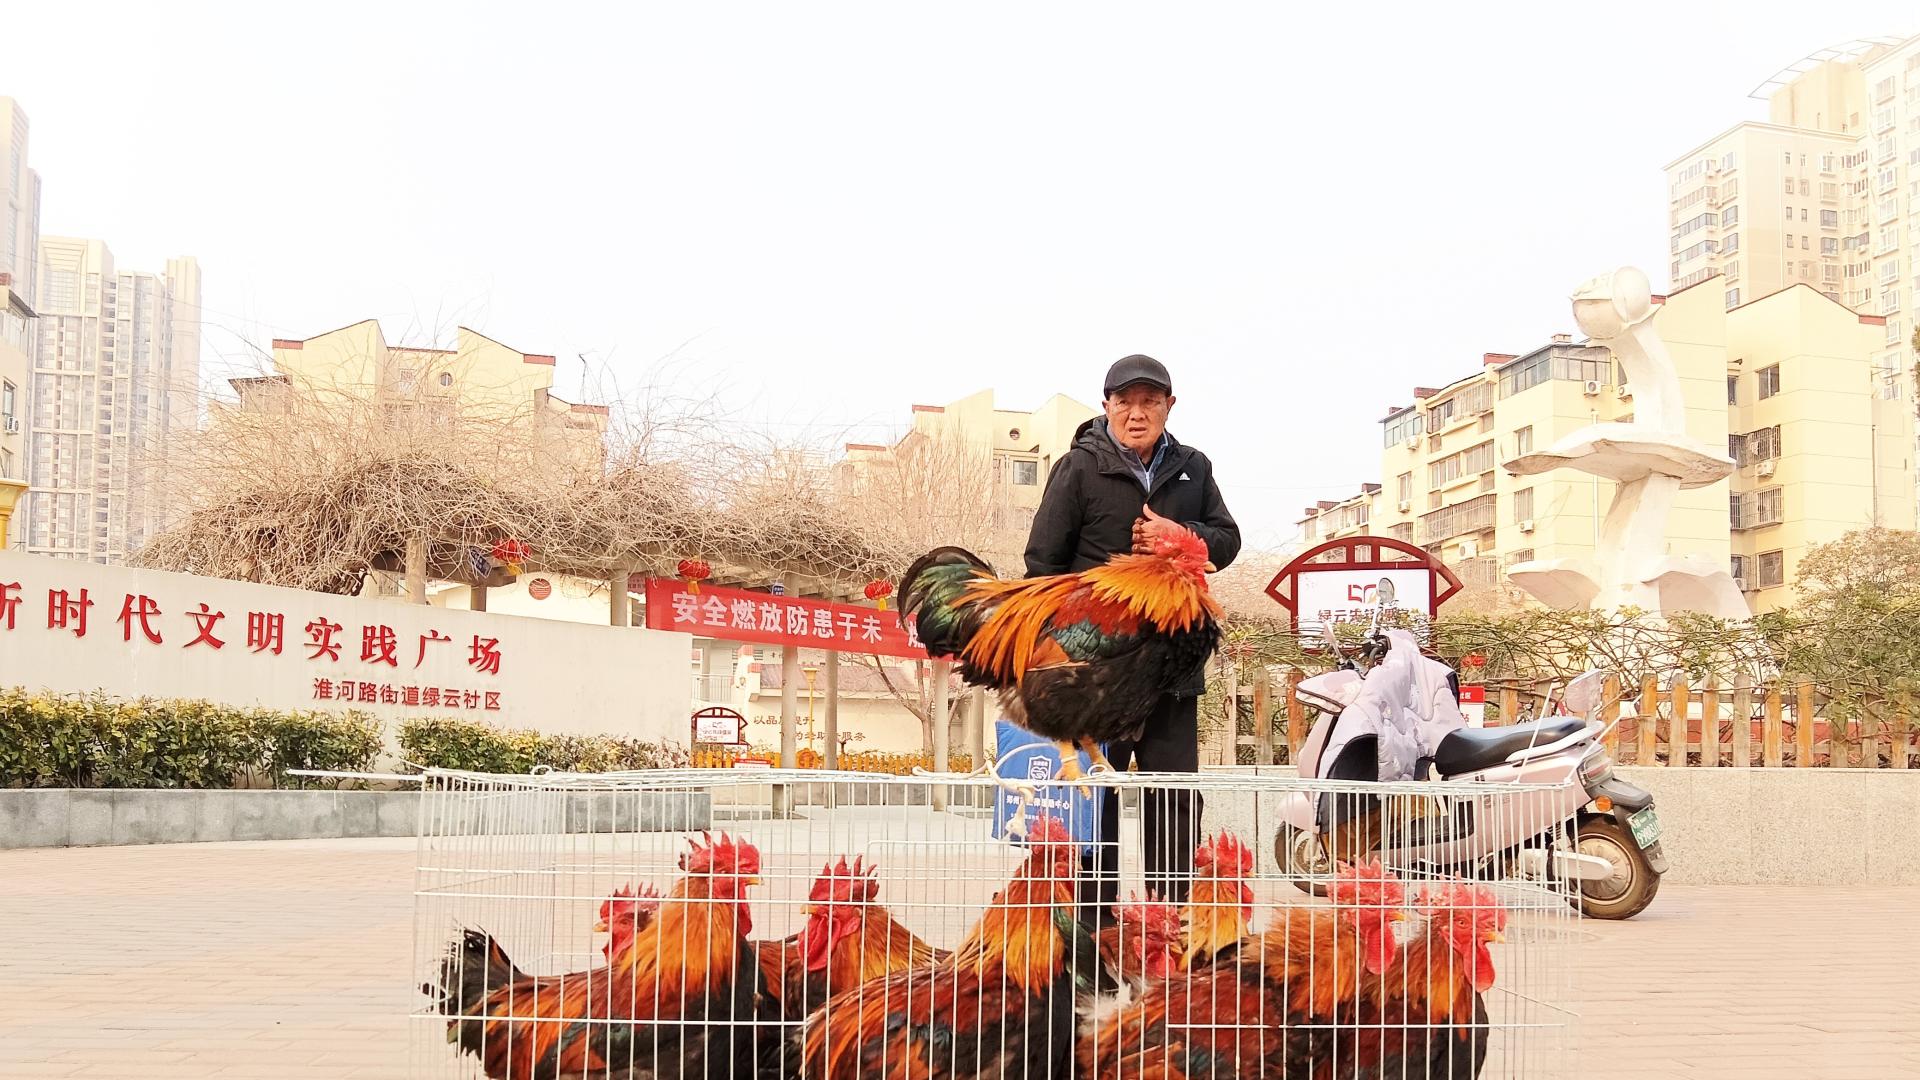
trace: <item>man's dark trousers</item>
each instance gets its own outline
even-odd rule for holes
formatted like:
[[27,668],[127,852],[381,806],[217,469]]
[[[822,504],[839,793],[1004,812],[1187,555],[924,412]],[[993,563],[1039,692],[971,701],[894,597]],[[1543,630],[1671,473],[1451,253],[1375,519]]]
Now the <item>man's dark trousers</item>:
[[[1185,904],[1191,881],[1194,851],[1198,844],[1202,799],[1196,790],[1143,789],[1141,795],[1142,856],[1146,887],[1159,898],[1177,904]],[[1198,773],[1197,697],[1168,695],[1161,697],[1137,741],[1118,741],[1107,746],[1106,755],[1115,769],[1124,773],[1132,761],[1144,772]],[[1100,788],[1099,841],[1091,858],[1084,858],[1079,892],[1082,922],[1090,926],[1109,925],[1119,892],[1119,811],[1117,790]]]

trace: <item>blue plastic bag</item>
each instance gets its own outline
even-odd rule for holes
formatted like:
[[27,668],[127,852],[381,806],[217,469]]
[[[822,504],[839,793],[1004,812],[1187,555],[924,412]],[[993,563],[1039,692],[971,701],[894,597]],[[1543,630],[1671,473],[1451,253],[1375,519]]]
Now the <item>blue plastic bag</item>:
[[[1096,788],[1091,796],[1081,794],[1072,783],[1040,785],[1027,808],[1029,834],[1037,817],[1054,817],[1064,824],[1070,837],[1082,846],[1083,853],[1090,852],[1097,841],[1101,792]],[[1004,719],[996,721],[996,775],[1010,779],[1023,778],[1038,782],[1049,780],[1057,773],[1060,760],[1054,744]],[[992,834],[997,838],[1007,839],[1006,826],[1018,810],[1019,795],[1002,789],[996,799]],[[1078,753],[1083,774],[1091,768],[1091,760],[1085,752]]]

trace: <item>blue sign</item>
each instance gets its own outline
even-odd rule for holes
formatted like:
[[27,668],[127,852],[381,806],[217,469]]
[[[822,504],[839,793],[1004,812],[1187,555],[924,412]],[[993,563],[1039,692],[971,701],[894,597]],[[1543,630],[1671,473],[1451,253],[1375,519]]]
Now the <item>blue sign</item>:
[[[1090,796],[1081,794],[1072,783],[1046,784],[1058,771],[1060,759],[1054,744],[1004,719],[996,722],[996,774],[1006,779],[1023,778],[1040,784],[1026,807],[1029,833],[1036,817],[1054,817],[1064,824],[1070,836],[1089,852],[1098,839],[1099,788]],[[1001,789],[996,800],[993,827],[994,837],[1007,840],[1006,826],[1019,809],[1019,794]],[[1078,754],[1083,773],[1091,768],[1091,759],[1083,752]]]

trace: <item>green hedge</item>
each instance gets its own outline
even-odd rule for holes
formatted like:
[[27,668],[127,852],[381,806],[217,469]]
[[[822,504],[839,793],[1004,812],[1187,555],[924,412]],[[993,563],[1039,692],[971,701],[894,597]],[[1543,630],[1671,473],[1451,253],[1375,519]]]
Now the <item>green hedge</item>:
[[0,787],[220,788],[265,781],[278,786],[328,785],[332,783],[285,775],[289,769],[368,770],[381,750],[381,726],[364,713],[289,712],[231,707],[198,700],[117,699],[104,694],[66,695],[0,688]]
[[539,764],[556,770],[586,772],[685,767],[690,763],[686,751],[674,745],[608,736],[540,733],[526,730],[507,730],[464,719],[423,719],[403,721],[397,737],[405,760],[419,766],[499,773],[524,773]]

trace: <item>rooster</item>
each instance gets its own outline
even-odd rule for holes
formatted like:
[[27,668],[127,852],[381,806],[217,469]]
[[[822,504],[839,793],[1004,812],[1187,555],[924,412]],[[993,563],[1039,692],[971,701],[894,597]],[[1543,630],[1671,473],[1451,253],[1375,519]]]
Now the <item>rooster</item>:
[[1409,942],[1395,963],[1377,977],[1363,978],[1361,1011],[1352,1030],[1352,1047],[1336,1056],[1353,1070],[1339,1074],[1430,1080],[1477,1077],[1486,1059],[1489,1019],[1482,996],[1493,986],[1495,973],[1489,944],[1502,941],[1507,915],[1495,891],[1486,886],[1455,882],[1425,887],[1414,909],[1427,919],[1425,931]]
[[[703,1077],[715,1080],[753,1073],[756,1054],[778,1050],[777,1018],[756,1015],[760,971],[745,937],[752,924],[743,893],[758,881],[760,854],[751,844],[723,835],[696,840],[678,862],[684,873],[642,922],[643,901],[603,904],[603,919],[610,932],[608,964],[582,972],[550,977],[520,975],[476,998],[467,996],[471,984],[443,963],[442,1010],[459,1014],[449,1025],[449,1041],[480,1059],[485,1074],[497,1080],[547,1080],[583,1076],[629,1080]],[[769,1020],[767,1034],[756,1044],[755,1020]]]
[[1390,967],[1398,946],[1392,928],[1405,894],[1402,883],[1376,864],[1344,868],[1331,890],[1336,906],[1290,906],[1279,909],[1277,923],[1215,964],[1166,983],[1120,1013],[1111,1029],[1082,1039],[1076,1053],[1081,1077],[1149,1077],[1167,1080],[1303,1075],[1333,1047],[1329,1027],[1354,1016],[1361,970],[1379,974]]
[[1197,848],[1194,856],[1195,878],[1183,913],[1185,948],[1183,963],[1190,967],[1209,964],[1238,945],[1246,935],[1252,913],[1253,893],[1246,880],[1254,867],[1254,855],[1237,837],[1223,831]]
[[856,857],[851,865],[842,857],[826,865],[811,887],[803,929],[785,940],[754,942],[766,992],[778,1001],[780,1014],[788,1021],[801,1021],[833,994],[895,972],[928,965],[938,958],[939,953],[894,919],[876,900],[878,893],[877,868]]
[[915,619],[918,636],[932,656],[958,656],[962,675],[969,683],[998,690],[1002,712],[1018,725],[1054,742],[1061,754],[1060,780],[1079,778],[1078,747],[1099,767],[1109,767],[1099,745],[1138,737],[1160,696],[1197,678],[1219,642],[1221,609],[1208,590],[1205,576],[1213,570],[1204,540],[1185,528],[1155,540],[1152,554],[1118,554],[1103,565],[1078,573],[1002,581],[976,555],[957,547],[938,547],[917,560],[902,577],[900,613]]
[[813,1080],[952,1080],[965,1077],[1065,1077],[1070,1070],[1077,1005],[1104,989],[1116,988],[1101,963],[1095,941],[1075,918],[1073,881],[1079,852],[1057,819],[1040,817],[1029,837],[1029,854],[955,952],[925,965],[873,979],[837,995],[808,1019],[799,1047],[798,1074]]

